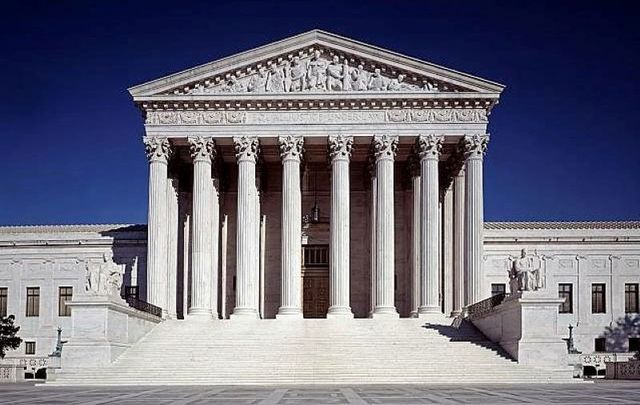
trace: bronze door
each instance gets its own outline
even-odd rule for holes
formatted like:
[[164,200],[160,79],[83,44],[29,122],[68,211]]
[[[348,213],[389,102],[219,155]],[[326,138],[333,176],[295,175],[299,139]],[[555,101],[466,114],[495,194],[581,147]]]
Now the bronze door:
[[304,318],[325,318],[329,307],[329,284],[328,271],[321,272],[317,271],[311,272],[306,272],[303,276],[303,312]]

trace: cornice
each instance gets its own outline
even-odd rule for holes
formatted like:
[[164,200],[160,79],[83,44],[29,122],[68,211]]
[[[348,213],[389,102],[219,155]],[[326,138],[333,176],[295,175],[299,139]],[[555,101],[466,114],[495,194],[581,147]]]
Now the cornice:
[[600,229],[607,230],[618,229],[622,230],[629,229],[640,229],[640,221],[527,221],[523,222],[485,222],[484,228],[490,230],[576,230],[581,230]]

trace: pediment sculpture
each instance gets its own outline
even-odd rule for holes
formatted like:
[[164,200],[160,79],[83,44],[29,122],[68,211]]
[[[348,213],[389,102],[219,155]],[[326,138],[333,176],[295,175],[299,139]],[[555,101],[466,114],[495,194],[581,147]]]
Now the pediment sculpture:
[[123,268],[113,261],[113,253],[109,251],[103,254],[103,261],[99,263],[88,262],[86,266],[86,277],[85,290],[88,294],[108,296],[119,298],[123,281]]
[[388,74],[389,69],[382,69],[378,64],[373,67],[361,62],[354,62],[351,58],[335,55],[328,57],[321,50],[317,49],[307,55],[295,56],[271,63],[266,66],[262,64],[245,76],[239,71],[228,73],[221,79],[198,82],[191,89],[174,89],[173,94],[189,94],[194,95],[224,93],[285,93],[308,92],[360,92],[364,91],[379,92],[395,91],[400,92],[426,92],[433,93],[441,91],[438,82],[415,77],[409,80],[406,74],[395,72]]
[[537,254],[529,254],[526,248],[523,248],[519,257],[513,258],[508,258],[511,262],[509,269],[510,289],[512,294],[522,291],[537,291],[545,288],[545,276],[542,264],[542,258]]

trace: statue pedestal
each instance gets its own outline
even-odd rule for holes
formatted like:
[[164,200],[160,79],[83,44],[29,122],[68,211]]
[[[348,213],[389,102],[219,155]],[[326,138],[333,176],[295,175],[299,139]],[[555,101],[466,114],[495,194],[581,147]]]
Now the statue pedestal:
[[473,324],[490,339],[499,344],[518,362],[525,365],[549,367],[567,367],[567,351],[566,344],[557,333],[558,315],[558,308],[564,299],[551,296],[545,291],[524,291],[513,294],[505,299],[503,303],[495,307],[491,311],[472,320]]
[[129,307],[125,301],[118,297],[103,295],[84,295],[76,297],[68,304],[72,309],[72,331],[70,341],[65,344],[62,353],[62,364],[63,370],[71,368],[101,367],[110,364],[128,348],[146,334],[157,324],[161,322],[161,318]]

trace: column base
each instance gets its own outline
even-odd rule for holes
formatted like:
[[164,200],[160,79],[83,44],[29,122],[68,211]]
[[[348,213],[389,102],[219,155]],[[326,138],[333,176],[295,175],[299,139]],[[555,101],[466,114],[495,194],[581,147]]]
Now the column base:
[[450,315],[450,317],[456,317],[460,315],[461,315],[462,311],[460,310],[453,310]]
[[418,311],[416,310],[414,310],[410,312],[409,317],[412,318],[418,318]]
[[212,317],[212,313],[211,309],[203,308],[198,308],[191,307],[188,311],[188,316],[193,317],[206,317],[210,318]]
[[352,312],[350,307],[346,306],[333,306],[328,309],[327,316],[327,318],[346,318],[350,319],[354,318],[354,316]]
[[243,320],[259,319],[259,315],[257,310],[254,308],[244,308],[236,307],[233,312],[230,316],[229,319],[245,319]]
[[399,318],[399,314],[396,309],[395,307],[384,307],[380,306],[375,308],[373,312],[371,313],[370,317],[374,319],[378,318],[382,318],[395,319]]
[[298,307],[280,307],[278,312],[276,315],[276,319],[303,319],[303,314],[302,310]]

